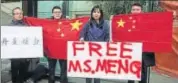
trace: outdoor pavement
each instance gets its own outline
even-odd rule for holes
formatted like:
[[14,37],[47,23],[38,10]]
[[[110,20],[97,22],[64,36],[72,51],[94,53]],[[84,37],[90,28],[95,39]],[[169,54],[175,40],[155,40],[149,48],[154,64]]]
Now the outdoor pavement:
[[[158,72],[151,71],[150,78],[150,83],[178,83],[178,78],[171,77],[164,75],[156,73]],[[1,83],[11,83],[10,79],[11,73],[9,72],[10,68],[10,65],[9,61],[5,60],[3,61],[2,62],[2,67],[3,71],[1,73]],[[101,83],[127,83],[127,81],[125,80],[111,80],[101,79]],[[72,83],[85,83],[85,78],[69,78],[69,82]],[[38,82],[39,83],[48,83],[47,79],[43,79]],[[55,83],[61,83],[59,82],[55,81],[57,82]]]

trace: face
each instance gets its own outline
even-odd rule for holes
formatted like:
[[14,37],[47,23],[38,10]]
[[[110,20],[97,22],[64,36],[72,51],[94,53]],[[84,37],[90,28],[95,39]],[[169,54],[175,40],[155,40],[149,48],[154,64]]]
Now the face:
[[101,13],[99,9],[95,9],[92,14],[92,16],[95,20],[99,20],[101,16]]
[[62,11],[59,9],[54,9],[53,11],[53,15],[54,19],[60,19],[62,15]]
[[21,9],[15,9],[13,13],[13,16],[14,20],[22,20],[23,18],[23,13]]
[[139,6],[132,6],[131,13],[134,14],[138,14],[142,12],[142,8]]

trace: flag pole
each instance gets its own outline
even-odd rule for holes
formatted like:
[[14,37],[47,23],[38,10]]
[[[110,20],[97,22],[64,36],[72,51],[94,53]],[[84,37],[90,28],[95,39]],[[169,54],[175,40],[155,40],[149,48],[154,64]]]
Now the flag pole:
[[147,78],[147,82],[150,83],[150,67],[147,67],[148,71],[146,72],[148,73]]
[[110,30],[109,28],[110,32],[109,35],[110,33],[110,42],[114,41],[112,39],[112,21],[113,15],[111,15],[110,18],[109,22]]

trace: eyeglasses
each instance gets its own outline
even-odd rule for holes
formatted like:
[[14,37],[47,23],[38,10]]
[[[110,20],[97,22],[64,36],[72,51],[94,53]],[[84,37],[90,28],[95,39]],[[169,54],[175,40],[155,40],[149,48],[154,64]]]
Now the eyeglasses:
[[13,15],[23,15],[23,13],[13,13]]
[[58,13],[62,13],[60,12],[52,12],[56,14]]

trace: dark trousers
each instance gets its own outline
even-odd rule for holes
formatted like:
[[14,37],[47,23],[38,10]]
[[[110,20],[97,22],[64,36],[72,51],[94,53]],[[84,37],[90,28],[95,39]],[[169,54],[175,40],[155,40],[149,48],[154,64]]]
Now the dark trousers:
[[26,81],[26,75],[28,74],[28,70],[29,62],[25,59],[12,59],[11,62],[11,69],[12,79],[12,83],[24,83],[22,82]]
[[[48,58],[49,68],[49,83],[55,83],[55,71],[57,59],[54,59]],[[67,60],[59,60],[60,67],[61,71],[61,76],[60,74],[61,81],[60,79],[61,83],[68,83],[67,74]]]
[[[142,65],[142,70],[141,81],[138,82],[141,83],[147,83],[147,79],[148,81],[147,76],[147,70],[148,72],[147,67],[144,62],[143,60]],[[134,81],[132,80],[128,80],[128,83],[134,83]]]
[[47,68],[43,65],[38,65],[36,69],[31,73],[31,77],[30,78],[35,82],[36,82],[43,77],[47,75],[48,71],[49,71],[48,68]]
[[[92,83],[92,78],[86,78],[86,83]],[[98,79],[94,78],[94,83],[100,83],[100,79]]]

